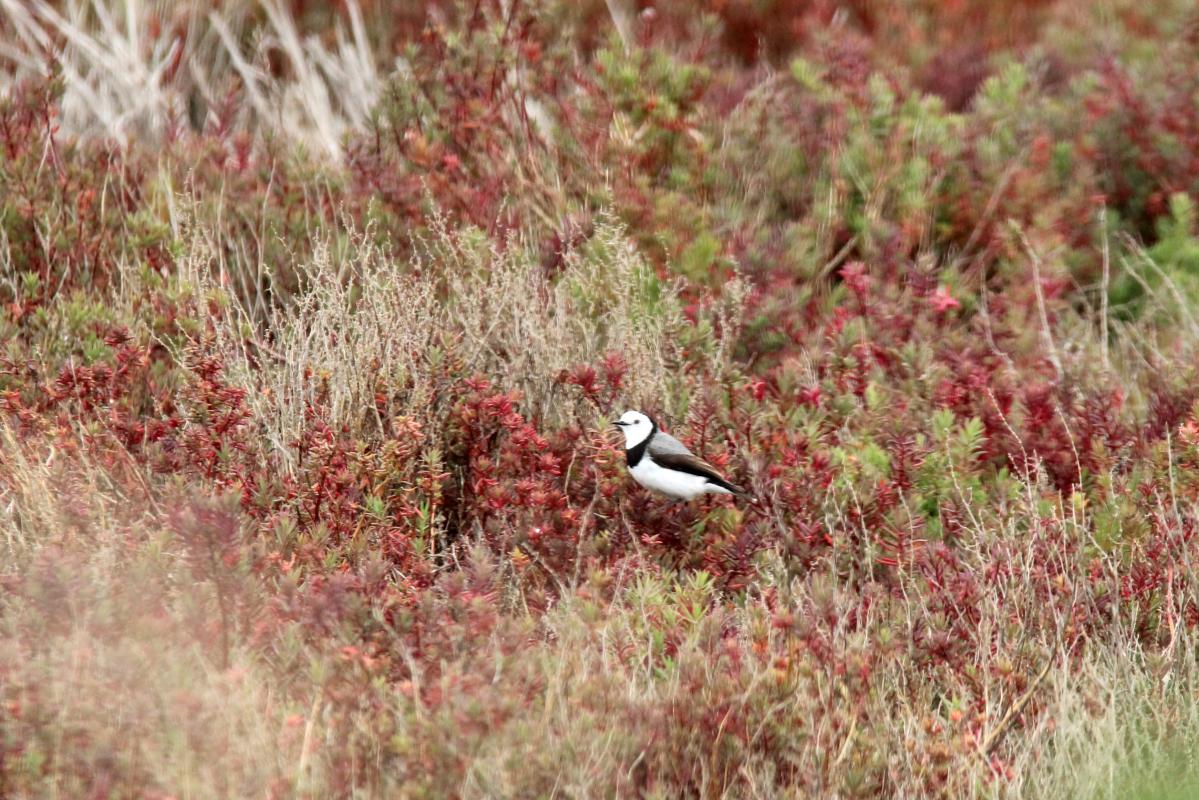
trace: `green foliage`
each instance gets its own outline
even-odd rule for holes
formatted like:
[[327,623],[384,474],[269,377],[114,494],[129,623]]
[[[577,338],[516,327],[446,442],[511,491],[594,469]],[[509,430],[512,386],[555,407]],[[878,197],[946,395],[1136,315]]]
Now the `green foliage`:
[[1124,272],[1110,289],[1110,302],[1121,319],[1136,319],[1142,312],[1148,296],[1172,306],[1180,302],[1184,311],[1199,301],[1199,233],[1194,202],[1190,195],[1175,193],[1169,197],[1169,215],[1157,220],[1157,242],[1147,250],[1129,256]]

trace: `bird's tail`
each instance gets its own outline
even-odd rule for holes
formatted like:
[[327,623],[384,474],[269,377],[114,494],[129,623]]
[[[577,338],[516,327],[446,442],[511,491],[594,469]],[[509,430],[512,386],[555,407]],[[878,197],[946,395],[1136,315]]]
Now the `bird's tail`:
[[753,495],[740,487],[725,480],[721,479],[712,482],[740,498],[754,504],[758,502],[757,498]]

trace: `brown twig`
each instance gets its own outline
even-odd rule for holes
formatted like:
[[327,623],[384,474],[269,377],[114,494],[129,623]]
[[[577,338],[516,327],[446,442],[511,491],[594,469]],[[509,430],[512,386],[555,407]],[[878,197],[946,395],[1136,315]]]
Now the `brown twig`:
[[1016,228],[1022,243],[1032,262],[1035,294],[1042,332],[1057,379],[1061,379],[1063,372],[1063,368],[1050,327],[1041,279],[1040,264],[1041,259],[1023,231]]
[[1029,687],[1010,707],[998,724],[984,739],[980,746],[980,753],[984,756],[988,755],[996,745],[1015,719],[1020,715],[1050,671],[1053,661],[1052,657],[1047,659],[1045,665]]

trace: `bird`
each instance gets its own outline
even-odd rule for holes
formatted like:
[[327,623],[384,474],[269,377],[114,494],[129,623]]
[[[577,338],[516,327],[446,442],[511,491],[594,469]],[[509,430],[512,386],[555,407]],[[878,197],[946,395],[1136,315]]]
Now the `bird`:
[[671,498],[675,502],[688,501],[705,493],[732,494],[754,502],[753,497],[744,490],[724,479],[714,467],[696,456],[676,438],[662,431],[652,419],[641,412],[628,410],[613,424],[622,430],[625,440],[627,466],[632,477],[643,486]]

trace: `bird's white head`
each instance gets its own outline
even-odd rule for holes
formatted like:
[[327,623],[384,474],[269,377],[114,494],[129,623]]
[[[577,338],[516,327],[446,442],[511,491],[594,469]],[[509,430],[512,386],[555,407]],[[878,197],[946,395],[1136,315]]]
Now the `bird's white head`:
[[622,429],[625,439],[626,449],[633,448],[640,444],[653,433],[655,426],[649,417],[639,412],[630,410],[625,412],[614,424]]

